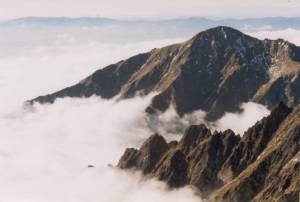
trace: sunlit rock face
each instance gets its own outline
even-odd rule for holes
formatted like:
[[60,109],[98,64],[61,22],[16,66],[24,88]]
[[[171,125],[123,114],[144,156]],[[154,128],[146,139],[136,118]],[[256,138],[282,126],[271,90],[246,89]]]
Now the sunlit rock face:
[[[229,130],[222,132],[212,132],[204,125],[195,125],[188,128],[180,141],[167,144],[160,135],[151,136],[144,144],[140,150],[134,149],[127,149],[119,162],[118,167],[125,169],[141,170],[146,174],[164,181],[172,188],[181,187],[187,185],[191,185],[197,189],[202,197],[212,201],[238,202],[243,201],[299,201],[300,188],[300,105],[293,109],[288,107],[281,102],[268,116],[259,121],[252,127],[247,130],[242,137],[235,135],[233,131]],[[161,148],[156,144],[152,147],[146,146],[154,142],[155,139],[163,144]],[[151,169],[145,172],[145,168],[151,163]],[[154,160],[150,157],[156,154]]]
[[180,116],[198,110],[207,111],[206,120],[215,120],[223,116],[225,112],[239,112],[241,103],[252,101],[263,104],[272,109],[281,101],[290,106],[296,106],[300,101],[300,95],[299,91],[300,85],[300,48],[284,40],[259,40],[228,27],[216,27],[200,33],[185,42],[158,49],[154,49],[148,53],[140,54],[97,71],[77,84],[52,94],[38,97],[30,102],[51,103],[57,98],[66,97],[88,97],[94,95],[98,95],[104,98],[111,98],[117,95],[122,99],[157,92],[146,112],[153,113],[166,110],[172,105]]

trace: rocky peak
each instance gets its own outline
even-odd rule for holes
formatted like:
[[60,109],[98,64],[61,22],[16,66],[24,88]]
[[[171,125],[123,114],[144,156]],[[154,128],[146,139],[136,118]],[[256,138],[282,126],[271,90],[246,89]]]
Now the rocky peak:
[[271,141],[273,136],[283,120],[291,113],[292,109],[289,108],[281,102],[274,110],[273,110],[269,116],[264,118],[246,131],[241,139],[239,143],[223,165],[221,171],[217,174],[222,181],[227,182],[231,180],[237,176],[248,166],[256,160],[256,159],[267,146],[267,144]]
[[292,108],[291,108],[287,106],[282,102],[281,101],[275,109],[273,109],[273,110],[269,116],[268,117],[269,119],[273,118],[274,119],[278,118],[281,119],[285,118],[288,114],[292,112]]
[[280,58],[290,58],[295,61],[300,61],[300,52],[298,47],[291,43],[283,39],[272,40],[266,39],[265,38],[264,43],[266,48],[272,57],[277,59]]
[[230,27],[223,26],[219,26],[207,30],[203,32],[201,32],[192,38],[193,41],[197,41],[200,42],[204,40],[205,41],[211,41],[215,40],[219,42],[226,41],[228,41],[232,43],[236,43],[237,42],[236,40],[240,38],[252,38],[253,40],[257,40],[257,39],[250,37],[239,31]]
[[[299,188],[300,180],[299,171],[292,162],[298,161],[298,154],[300,150],[299,144],[300,134],[300,112],[299,107],[293,108],[293,110],[280,124],[278,128],[265,148],[253,162],[248,166],[236,177],[222,187],[213,198],[213,201],[232,201],[237,202],[242,200],[245,201],[299,201],[300,186]],[[245,190],[248,190],[247,194],[245,194]]]
[[198,144],[208,137],[212,136],[211,135],[211,131],[203,124],[199,125],[193,125],[191,126],[187,129],[186,130],[182,138],[179,143],[182,150],[186,153],[187,153],[197,146]]
[[144,174],[150,173],[163,155],[169,148],[169,147],[165,139],[161,136],[157,134],[154,135],[153,135],[141,146],[140,150],[132,149],[134,148],[128,149],[127,149],[125,153],[119,162],[118,166],[121,168],[134,168],[143,171]]
[[260,40],[249,36],[237,30],[227,27],[217,27],[202,32],[185,42],[153,50],[147,53],[138,55],[99,70],[90,76],[75,85],[52,94],[38,97],[30,102],[53,103],[56,98],[67,97],[88,97],[94,95],[110,98],[118,95],[122,99],[133,97],[137,95],[146,95],[153,92],[157,92],[146,112],[152,113],[163,112],[172,106],[180,116],[198,110],[207,111],[206,119],[214,121],[222,116],[226,112],[235,112],[240,110],[241,103],[252,101],[263,104],[272,109],[281,101],[290,106],[294,106],[300,103],[300,94],[298,90],[300,83],[300,48],[285,41],[279,40]]
[[[299,200],[300,186],[300,111],[300,106],[293,109],[288,107],[281,102],[268,116],[259,121],[252,127],[241,137],[236,135],[230,130],[219,132],[215,131],[213,135],[205,125],[195,125],[188,128],[179,142],[168,148],[163,153],[152,170],[148,174],[165,182],[172,188],[180,187],[186,185],[191,185],[197,189],[202,197],[211,201],[233,202],[248,201],[288,201],[295,202]],[[125,151],[121,161],[135,162],[136,157],[130,154],[141,153],[143,146],[140,150],[130,149]],[[135,167],[139,168],[136,163]]]
[[119,167],[122,169],[130,169],[135,167],[137,163],[138,151],[137,149],[131,148],[127,148],[124,153],[118,164],[118,168]]
[[166,154],[160,161],[153,172],[153,176],[157,177],[158,179],[166,182],[170,187],[175,188],[181,187],[185,185],[187,183],[188,163],[186,155],[179,149],[178,148],[174,148],[169,150]]

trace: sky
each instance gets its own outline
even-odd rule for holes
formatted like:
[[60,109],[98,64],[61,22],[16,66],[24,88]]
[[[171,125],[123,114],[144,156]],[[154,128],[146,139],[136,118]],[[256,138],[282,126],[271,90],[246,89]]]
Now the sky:
[[[2,102],[0,106],[0,200],[7,202],[27,201],[32,202],[100,202],[153,202],[195,202],[199,200],[189,188],[172,191],[166,190],[165,184],[155,181],[142,181],[139,174],[120,172],[107,166],[109,164],[115,165],[126,147],[139,147],[142,143],[153,131],[143,114],[150,101],[149,97],[126,100],[116,103],[112,100],[105,100],[95,97],[87,99],[62,99],[51,105],[37,105],[32,108],[24,108],[23,101],[49,93],[73,84],[100,68],[139,53],[185,40],[174,38],[163,39],[159,36],[160,31],[151,38],[147,35],[134,40],[125,38],[126,32],[121,30],[124,41],[118,43],[102,39],[103,29],[91,27],[76,30],[64,28],[60,30],[42,29],[21,29],[14,27],[0,31],[0,85]],[[279,0],[272,0],[271,8],[267,0],[260,3],[256,0],[247,1],[239,0],[224,1],[224,0],[197,1],[187,0],[182,1],[150,0],[146,2],[135,0],[119,1],[85,0],[0,0],[0,19],[14,18],[28,16],[64,16],[77,17],[81,16],[124,17],[149,17],[153,18],[187,16],[256,17],[260,15],[268,16],[287,16],[296,15],[300,3],[295,1],[290,3]],[[216,123],[216,128],[225,130],[229,127],[240,134],[257,120],[269,113],[265,107],[248,102],[242,106],[246,111],[241,114],[227,114]],[[189,115],[180,120],[175,112],[171,110],[159,117],[157,131],[166,137],[175,138],[171,130],[174,126],[201,123],[204,112],[199,111]],[[287,29],[274,31],[268,30],[250,34],[262,39],[266,37],[273,38],[283,38],[300,45],[300,30]],[[86,165],[95,165],[94,169],[89,169]],[[110,32],[109,36],[114,38],[115,34]],[[140,34],[136,29],[134,37]]]
[[0,0],[0,19],[9,19],[27,16],[55,16],[66,16],[70,17],[91,16],[122,18],[164,18],[181,17],[196,16],[219,17],[225,18],[228,17],[242,18],[249,17],[294,16],[299,16],[300,0],[214,0],[130,0],[50,0]]
[[[104,42],[92,37],[88,42],[80,40],[77,35],[67,32],[63,35],[59,32],[51,32],[47,29],[43,31],[32,30],[32,32],[12,27],[7,35],[12,36],[10,40],[6,37],[0,37],[9,41],[9,51],[6,46],[0,45],[0,87],[1,91],[0,122],[0,195],[1,201],[10,202],[136,202],[197,202],[201,201],[189,187],[171,191],[167,189],[164,183],[153,180],[144,181],[139,173],[123,172],[106,165],[116,165],[126,147],[133,147],[138,148],[154,132],[153,128],[169,140],[179,139],[177,126],[186,126],[202,122],[204,112],[198,111],[180,119],[172,108],[153,122],[145,117],[145,108],[149,106],[152,95],[142,98],[127,99],[119,102],[93,97],[86,99],[75,99],[67,98],[57,100],[53,105],[41,105],[37,104],[29,108],[23,106],[24,101],[71,85],[100,68],[120,60],[145,51],[182,41],[178,39],[138,41],[128,43],[110,44],[108,40]],[[244,106],[246,114],[235,115],[228,114],[216,124],[220,128],[225,129],[225,124],[239,121],[239,124],[229,125],[236,131],[245,130],[250,124],[268,113],[264,108],[249,103]],[[100,31],[92,28],[87,32],[94,32],[96,36]],[[293,34],[299,36],[298,31]],[[87,167],[94,164],[94,168]]]

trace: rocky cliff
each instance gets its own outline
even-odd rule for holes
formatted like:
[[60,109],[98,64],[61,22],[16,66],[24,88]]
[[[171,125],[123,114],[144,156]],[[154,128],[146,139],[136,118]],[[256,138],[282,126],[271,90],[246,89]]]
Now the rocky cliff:
[[122,169],[133,169],[142,171],[144,174],[165,182],[172,188],[181,187],[187,185],[195,187],[203,198],[213,202],[217,201],[224,202],[270,201],[293,202],[299,202],[300,186],[300,106],[289,108],[281,102],[272,112],[269,116],[262,119],[244,133],[242,137],[235,135],[233,131],[229,130],[222,132],[213,132],[204,125],[193,125],[188,128],[180,141],[167,143],[163,137],[157,134],[152,136],[144,143],[140,149],[127,149],[117,165]]
[[159,111],[165,111],[171,104],[180,116],[198,109],[206,111],[208,120],[215,120],[219,118],[226,112],[234,112],[238,110],[241,103],[252,101],[263,104],[273,109],[280,100],[289,106],[294,106],[300,102],[300,76],[300,48],[284,40],[259,40],[228,27],[217,27],[200,33],[185,42],[153,50],[147,53],[141,54],[101,69],[77,84],[52,94],[38,97],[29,102],[52,103],[58,98],[69,97],[86,97],[97,95],[107,99],[118,95],[122,98],[128,98],[137,95],[146,95],[152,92],[158,93],[153,99],[151,105],[147,108],[147,112],[152,113]]

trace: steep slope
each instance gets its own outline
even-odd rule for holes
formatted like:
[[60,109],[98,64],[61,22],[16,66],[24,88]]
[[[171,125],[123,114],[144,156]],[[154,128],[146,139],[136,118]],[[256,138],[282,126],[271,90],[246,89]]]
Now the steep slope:
[[214,197],[214,200],[223,202],[230,201],[276,201],[299,201],[300,189],[299,166],[300,138],[300,106],[298,106],[280,125],[271,141],[268,144],[268,145],[253,163],[251,164],[239,175],[219,190]]
[[225,163],[222,166],[222,168],[218,175],[219,178],[224,182],[228,182],[237,176],[246,168],[257,159],[260,154],[267,146],[273,137],[274,134],[278,128],[280,124],[286,117],[291,111],[291,109],[287,107],[281,102],[278,107],[273,110],[271,114],[267,117],[258,122],[252,127],[246,131],[241,140],[234,150],[229,156]]
[[153,91],[159,93],[153,98],[151,106],[147,107],[147,112],[165,111],[172,104],[178,113],[182,115],[200,109],[208,112],[207,120],[215,120],[220,117],[226,112],[234,112],[238,110],[241,103],[251,101],[262,103],[273,109],[281,100],[290,106],[294,106],[300,102],[300,94],[297,90],[300,85],[300,48],[283,40],[259,40],[228,27],[217,27],[200,33],[188,41],[159,49],[155,49],[148,53],[138,55],[126,60],[97,71],[92,75],[73,86],[62,90],[56,93],[39,97],[30,102],[52,103],[57,98],[68,97],[88,97],[92,95],[96,95],[108,98],[118,95],[122,98],[128,98],[137,95],[146,95]]
[[99,70],[92,75],[73,86],[64,89],[56,93],[49,95],[39,97],[31,101],[32,102],[49,103],[53,103],[57,98],[72,97],[89,97],[93,95],[98,95],[104,98],[111,98],[118,94],[121,88],[128,80],[140,67],[143,64],[148,60],[149,54],[142,54],[132,57],[125,61],[121,61],[115,64],[109,66],[103,69]]
[[[198,190],[202,198],[206,198],[210,201],[230,202],[265,201],[281,201],[298,202],[300,191],[300,106],[290,109],[281,102],[272,112],[269,116],[264,118],[246,131],[242,137],[235,135],[232,131],[216,132],[212,134],[210,130],[203,125],[189,127],[180,141],[167,144],[163,137],[158,135],[151,136],[150,139],[143,145],[147,145],[151,141],[154,146],[149,151],[149,147],[142,146],[140,150],[132,149],[127,149],[125,153],[119,161],[118,166],[123,169],[135,169],[144,171],[145,174],[166,182],[171,187],[180,187],[186,185],[192,185]],[[155,161],[145,160],[155,153]],[[152,139],[157,139],[164,145],[160,147]],[[151,170],[144,170],[151,161]]]

